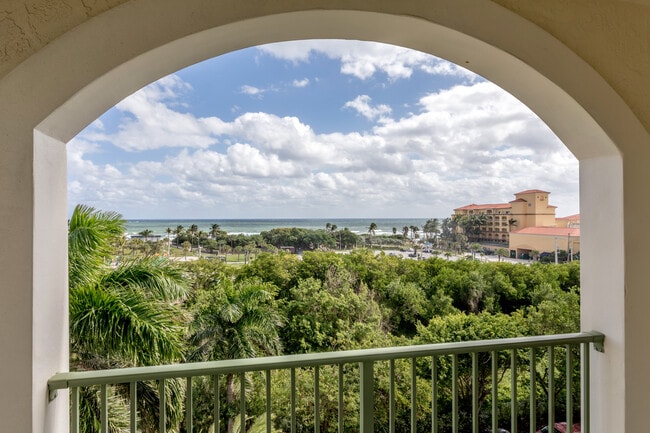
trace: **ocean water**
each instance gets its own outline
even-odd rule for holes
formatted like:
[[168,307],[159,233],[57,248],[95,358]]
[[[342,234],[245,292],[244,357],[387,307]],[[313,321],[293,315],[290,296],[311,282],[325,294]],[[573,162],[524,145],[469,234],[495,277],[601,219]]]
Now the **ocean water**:
[[276,228],[287,227],[293,227],[311,229],[325,229],[327,223],[336,225],[338,230],[346,228],[355,233],[367,233],[371,223],[376,223],[379,228],[375,231],[375,235],[392,234],[393,227],[397,228],[397,233],[401,233],[404,226],[416,226],[421,230],[428,218],[378,218],[374,219],[354,218],[334,218],[330,219],[180,219],[151,219],[127,220],[127,235],[136,234],[146,229],[151,230],[156,235],[165,235],[168,227],[173,230],[179,225],[186,229],[195,223],[204,232],[209,232],[212,224],[219,224],[221,229],[231,234],[244,234],[249,235],[256,234]]

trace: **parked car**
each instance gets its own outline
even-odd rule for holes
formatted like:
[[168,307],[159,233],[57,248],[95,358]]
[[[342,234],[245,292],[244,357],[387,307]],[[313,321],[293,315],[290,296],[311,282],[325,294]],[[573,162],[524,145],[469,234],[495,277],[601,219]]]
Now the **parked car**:
[[554,432],[549,432],[548,425],[537,431],[537,433],[581,433],[581,425],[578,423],[573,424],[573,428],[571,432],[567,428],[567,422],[559,422],[554,424]]

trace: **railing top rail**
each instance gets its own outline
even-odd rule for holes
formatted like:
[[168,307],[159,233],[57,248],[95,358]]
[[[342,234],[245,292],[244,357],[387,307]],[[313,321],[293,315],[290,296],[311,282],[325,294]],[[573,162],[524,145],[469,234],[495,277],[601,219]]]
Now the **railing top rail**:
[[601,333],[594,331],[578,333],[459,342],[344,351],[243,359],[155,366],[93,371],[58,373],[48,380],[48,386],[51,391],[72,387],[122,383],[171,378],[270,370],[373,361],[422,357],[427,356],[508,350],[524,348],[554,346],[585,343],[593,343],[601,347],[605,336]]

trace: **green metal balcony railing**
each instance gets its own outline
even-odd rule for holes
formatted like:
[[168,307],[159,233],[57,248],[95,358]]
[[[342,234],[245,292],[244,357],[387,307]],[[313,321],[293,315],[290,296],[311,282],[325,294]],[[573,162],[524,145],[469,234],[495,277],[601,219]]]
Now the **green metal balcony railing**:
[[[307,428],[317,433],[323,431],[388,432],[479,432],[509,428],[511,432],[536,432],[540,427],[564,420],[569,426],[579,422],[583,433],[589,433],[589,362],[590,346],[602,352],[604,335],[597,332],[582,333],[334,352],[96,371],[60,373],[48,380],[50,398],[55,398],[58,390],[69,389],[71,398],[71,433],[80,432],[80,390],[99,387],[100,432],[109,432],[108,389],[116,384],[129,385],[130,432],[138,432],[138,382],[155,383],[159,391],[159,432],[166,432],[166,381],[182,379],[186,382],[184,432],[195,432],[196,414],[192,383],[199,377],[209,378],[212,387],[211,418],[215,432],[225,431],[223,378],[234,374],[239,380],[239,394],[236,406],[242,433],[246,431],[248,388],[252,386],[246,375],[257,375],[264,392],[260,392],[267,432],[276,431],[272,415],[285,417],[284,430],[294,433],[308,429],[297,421],[297,413],[309,411],[312,424]],[[310,375],[310,403],[305,407],[299,407],[305,388],[297,389],[297,372]],[[272,392],[274,386],[288,386],[288,405],[273,403]],[[322,423],[324,400],[336,407],[332,423]],[[348,399],[354,400],[356,426],[344,425],[344,418],[350,417]],[[334,391],[321,390],[326,375],[333,375]],[[425,410],[419,401],[424,394],[430,406]],[[510,425],[497,425],[505,413]],[[379,372],[387,378],[387,383],[378,380]],[[402,389],[400,403],[395,400]],[[359,391],[351,395],[351,386]]]

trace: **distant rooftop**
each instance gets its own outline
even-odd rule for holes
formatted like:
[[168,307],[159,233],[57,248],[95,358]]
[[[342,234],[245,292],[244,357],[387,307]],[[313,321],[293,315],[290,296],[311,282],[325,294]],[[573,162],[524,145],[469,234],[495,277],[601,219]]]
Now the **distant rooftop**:
[[555,236],[569,236],[580,237],[580,228],[572,228],[550,227],[527,227],[519,230],[511,231],[510,234],[538,235]]
[[456,210],[474,210],[497,209],[506,209],[511,207],[510,204],[506,203],[500,203],[496,204],[473,204],[467,205],[459,208],[453,209]]
[[541,193],[550,194],[550,192],[537,189],[530,189],[532,190],[527,190],[516,193],[515,194],[515,195],[524,194],[537,193]]

